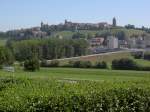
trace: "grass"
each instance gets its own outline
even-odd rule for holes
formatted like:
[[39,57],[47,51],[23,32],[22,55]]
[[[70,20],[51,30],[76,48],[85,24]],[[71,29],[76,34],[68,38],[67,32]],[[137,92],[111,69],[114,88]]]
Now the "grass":
[[42,78],[46,79],[48,78],[52,78],[60,80],[68,79],[69,80],[86,80],[103,81],[121,81],[138,80],[145,80],[150,79],[150,74],[149,72],[131,71],[124,71],[108,70],[90,69],[85,69],[67,68],[41,68],[41,70],[37,72],[25,72],[21,70],[18,70],[14,73],[7,72],[3,71],[0,71],[0,76],[11,76],[20,77],[37,78]]
[[134,60],[138,63],[137,64],[144,66],[150,66],[150,61],[142,59],[136,59]]
[[[113,29],[109,29],[109,30],[113,35],[114,34],[117,32],[121,31],[125,32],[126,36],[129,37],[133,35],[141,35],[145,32],[144,31],[131,29],[119,28],[115,28]],[[71,38],[73,34],[77,33],[76,32],[70,31],[62,31],[58,32],[55,32],[52,36],[60,35],[65,38]],[[101,34],[107,31],[109,31],[107,30],[79,30],[80,33],[87,35],[89,34],[94,35],[98,33]]]
[[131,52],[122,52],[120,53],[119,51],[118,53],[106,54],[102,55],[98,55],[86,57],[82,57],[74,59],[70,59],[62,60],[60,61],[60,65],[62,65],[66,64],[70,61],[75,61],[79,60],[84,61],[90,61],[94,64],[97,62],[101,61],[105,61],[106,62],[110,65],[113,60],[115,59],[128,58],[132,58],[131,54],[129,53]]
[[7,40],[5,39],[0,39],[0,46],[4,46],[5,45]]
[[[18,68],[15,73],[7,72],[0,70],[0,111],[9,111],[13,112],[26,111],[30,111],[34,112],[36,111],[40,111],[44,112],[48,110],[51,111],[63,111],[60,109],[65,109],[65,111],[70,111],[76,107],[80,109],[84,112],[83,108],[84,109],[90,108],[90,110],[94,110],[98,111],[100,108],[99,106],[104,104],[109,105],[102,109],[111,109],[111,105],[116,105],[125,99],[125,103],[121,104],[121,107],[117,106],[115,110],[120,108],[130,106],[130,102],[132,106],[137,107],[136,102],[141,102],[137,104],[143,107],[142,103],[143,104],[147,105],[149,101],[148,98],[149,98],[150,84],[150,72],[128,71],[105,70],[93,69],[87,69],[65,68],[41,68],[41,70],[36,72],[26,72]],[[129,108],[125,109],[130,112]],[[135,104],[131,102],[130,101],[135,102]],[[141,112],[143,111],[138,111]]]

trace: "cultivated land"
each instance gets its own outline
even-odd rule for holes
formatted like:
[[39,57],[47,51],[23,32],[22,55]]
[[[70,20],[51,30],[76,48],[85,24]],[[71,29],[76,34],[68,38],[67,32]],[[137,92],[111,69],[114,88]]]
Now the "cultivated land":
[[[6,72],[1,70],[0,73],[0,111],[5,111],[18,112],[22,111],[24,112],[28,111],[37,112],[35,111],[44,112],[51,111],[55,112],[56,111],[61,112],[63,111],[68,112],[72,111],[79,112],[89,112],[93,111],[110,112],[110,110],[114,110],[111,112],[116,112],[116,111],[120,112],[149,112],[150,110],[149,106],[150,102],[149,95],[150,97],[150,72],[128,71],[101,70],[97,69],[86,69],[64,68],[43,68],[39,71],[35,72],[25,72],[18,68],[15,73]],[[131,109],[135,109],[134,111]]]

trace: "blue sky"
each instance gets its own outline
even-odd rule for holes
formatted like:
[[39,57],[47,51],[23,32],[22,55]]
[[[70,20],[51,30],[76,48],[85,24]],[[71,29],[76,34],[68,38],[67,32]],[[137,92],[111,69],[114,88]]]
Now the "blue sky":
[[92,23],[107,21],[105,22],[111,23],[113,17],[115,16],[119,25],[124,25],[129,23],[137,26],[141,26],[143,25],[149,27],[150,27],[150,0],[0,0],[0,31],[4,31],[12,29],[25,28],[33,26],[39,26],[41,21],[46,22],[44,23],[54,24],[63,23],[65,19],[66,19],[77,22],[94,22]]

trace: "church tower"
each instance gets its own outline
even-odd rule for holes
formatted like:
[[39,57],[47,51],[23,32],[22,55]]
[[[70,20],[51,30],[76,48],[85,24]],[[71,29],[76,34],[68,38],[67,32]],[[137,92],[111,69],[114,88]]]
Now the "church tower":
[[113,24],[112,22],[113,27],[116,27],[117,25],[116,18],[114,16],[113,20]]
[[41,24],[41,29],[43,27],[44,23],[42,21]]

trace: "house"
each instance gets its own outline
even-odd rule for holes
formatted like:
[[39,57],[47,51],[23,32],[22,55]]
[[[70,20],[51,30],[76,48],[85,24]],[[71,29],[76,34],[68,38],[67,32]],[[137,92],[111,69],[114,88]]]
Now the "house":
[[146,46],[146,38],[144,37],[138,36],[140,37],[133,37],[129,40],[129,44],[130,48],[145,48]]
[[128,48],[128,42],[125,40],[118,40],[119,48]]
[[131,37],[128,42],[129,43],[129,47],[132,48],[136,48],[136,38],[135,37]]
[[145,41],[146,47],[150,47],[150,37],[148,36],[149,37],[145,37]]
[[98,46],[102,46],[103,45],[104,39],[103,37],[95,37],[97,38],[93,38],[89,40],[90,46],[94,47]]
[[118,48],[118,38],[111,36],[110,35],[107,39],[107,47],[110,49],[114,49]]
[[140,48],[145,48],[146,46],[145,38],[143,37],[138,37],[138,39],[136,41],[137,46],[135,47]]

